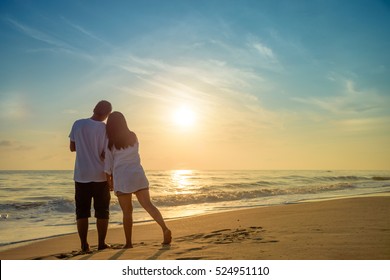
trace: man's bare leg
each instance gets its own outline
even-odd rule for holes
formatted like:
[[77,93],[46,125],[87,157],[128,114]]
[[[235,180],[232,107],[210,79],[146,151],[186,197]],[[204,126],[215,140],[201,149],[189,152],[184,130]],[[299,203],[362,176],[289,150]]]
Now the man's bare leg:
[[97,222],[98,241],[98,250],[102,250],[110,247],[109,245],[105,243],[106,236],[107,232],[109,219],[99,219],[98,217]]
[[88,218],[80,218],[82,219],[77,219],[77,227],[80,240],[81,244],[81,249],[83,252],[87,252],[91,250],[87,241],[88,229],[89,224],[88,222]]

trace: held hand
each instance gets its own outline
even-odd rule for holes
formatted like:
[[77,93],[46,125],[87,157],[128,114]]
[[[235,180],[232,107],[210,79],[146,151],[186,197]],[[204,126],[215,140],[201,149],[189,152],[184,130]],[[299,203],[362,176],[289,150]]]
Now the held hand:
[[113,176],[110,176],[112,175],[106,173],[107,183],[109,187],[109,190],[112,191],[113,191]]
[[113,186],[113,182],[112,177],[108,180],[109,190],[112,191],[114,190]]

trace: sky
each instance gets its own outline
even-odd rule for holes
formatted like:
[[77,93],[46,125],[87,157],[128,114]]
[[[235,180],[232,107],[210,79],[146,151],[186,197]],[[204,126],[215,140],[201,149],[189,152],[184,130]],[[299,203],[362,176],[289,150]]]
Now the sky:
[[1,0],[0,9],[0,169],[73,169],[75,154],[69,151],[69,133],[74,120],[91,117],[94,106],[101,100],[111,101],[114,110],[124,113],[129,127],[139,137],[142,165],[147,170],[190,169],[254,169],[325,170],[390,169],[390,2],[374,0],[336,1],[223,0],[121,1],[57,1]]

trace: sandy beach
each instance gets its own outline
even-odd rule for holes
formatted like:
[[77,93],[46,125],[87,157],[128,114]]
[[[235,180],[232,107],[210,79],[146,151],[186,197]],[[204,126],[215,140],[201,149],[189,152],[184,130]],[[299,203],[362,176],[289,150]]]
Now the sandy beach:
[[390,195],[350,198],[266,207],[253,208],[167,221],[173,233],[173,243],[169,246],[161,246],[162,236],[159,228],[155,223],[136,225],[133,232],[134,249],[121,249],[125,237],[121,227],[109,229],[107,240],[113,248],[100,251],[96,250],[96,232],[90,227],[89,241],[93,249],[91,253],[84,254],[79,251],[79,242],[77,233],[38,241],[0,252],[0,260],[26,260],[30,259],[59,260],[123,260],[127,259],[144,260],[267,260],[390,260]]

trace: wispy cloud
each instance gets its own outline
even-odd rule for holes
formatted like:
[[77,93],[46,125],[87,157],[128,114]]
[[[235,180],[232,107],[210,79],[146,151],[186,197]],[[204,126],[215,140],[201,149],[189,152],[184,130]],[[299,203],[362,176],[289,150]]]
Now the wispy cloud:
[[[266,43],[259,37],[252,34],[248,34],[246,41],[246,45],[250,54],[252,54],[251,59],[258,62],[260,57],[261,61],[261,66],[270,70],[279,70],[283,69],[283,68],[275,51],[271,46],[270,43]],[[256,60],[256,55],[258,59]]]
[[12,146],[13,142],[12,144],[12,141],[8,140],[0,140],[0,147],[8,147]]
[[100,43],[102,43],[107,46],[111,46],[108,42],[102,39],[96,35],[91,31],[90,31],[83,27],[71,21],[64,17],[62,17],[65,23],[72,27],[72,28],[76,30],[87,37],[97,41]]
[[123,65],[121,66],[117,66],[119,67],[126,71],[127,71],[133,74],[140,75],[146,75],[148,76],[154,73],[151,71],[140,67],[129,65]]
[[6,18],[7,23],[8,22],[15,28],[27,36],[34,39],[56,47],[68,49],[73,49],[73,47],[72,47],[66,43],[48,34],[38,30],[25,25],[15,20],[10,18]]
[[4,19],[12,26],[19,31],[28,37],[46,44],[50,46],[46,48],[36,48],[27,50],[30,52],[42,52],[40,51],[63,53],[76,56],[85,59],[89,60],[93,60],[93,57],[89,54],[74,47],[68,43],[48,33],[28,26],[18,21],[11,18]]
[[21,144],[19,141],[4,140],[0,140],[0,148],[9,150],[18,151],[26,151],[31,150],[35,148],[34,146]]
[[[243,70],[230,65],[226,62],[217,60],[188,60],[180,63],[173,61],[167,62],[160,60],[146,58],[142,58],[134,56],[129,56],[128,62],[122,59],[117,66],[120,69],[130,73],[142,81],[143,84],[155,87],[157,93],[152,95],[148,94],[146,96],[157,96],[159,92],[164,92],[165,97],[168,92],[177,97],[178,92],[190,92],[204,100],[208,100],[213,99],[217,96],[222,94],[221,92],[237,95],[238,93],[253,90],[254,86],[260,83],[265,84],[264,78],[250,70]],[[247,97],[252,94],[246,93]],[[252,98],[256,99],[257,97],[253,95]]]
[[276,59],[274,53],[270,48],[259,42],[255,43],[254,42],[253,46],[262,56],[269,59],[274,60]]
[[[279,115],[266,109],[261,102],[259,96],[264,91],[269,91],[273,85],[254,70],[239,68],[227,61],[215,59],[203,59],[171,60],[167,61],[141,57],[133,55],[123,55],[128,59],[115,59],[118,63],[117,68],[137,78],[140,82],[129,84],[125,82],[121,85],[113,84],[114,88],[124,93],[147,99],[153,99],[165,106],[176,106],[181,103],[188,104],[198,109],[204,121],[203,125],[208,125],[224,127],[228,130],[235,130],[236,135],[245,139],[245,136],[254,135],[253,131],[273,127],[281,128],[282,119]],[[215,116],[215,111],[221,112]]]
[[344,84],[344,88],[339,95],[319,97],[305,98],[291,98],[294,100],[301,103],[314,106],[312,108],[319,108],[329,112],[333,114],[338,115],[358,114],[375,112],[384,111],[386,104],[388,104],[389,100],[383,96],[381,96],[371,91],[358,91],[355,86],[355,83],[351,80],[345,80]]
[[388,110],[390,103],[390,97],[381,95],[372,90],[361,90],[357,88],[353,80],[347,79],[343,81],[343,86],[340,90],[339,94],[331,96],[316,97],[308,98],[292,98],[305,106],[299,111],[299,119],[294,121],[299,121],[299,125],[305,122],[305,126],[315,125],[317,130],[320,126],[322,130],[328,130],[330,134],[338,132],[364,134],[375,132],[378,135],[384,133],[388,133],[390,125],[390,116]]

